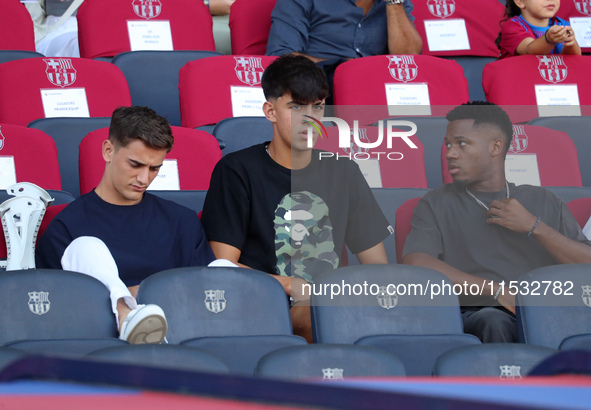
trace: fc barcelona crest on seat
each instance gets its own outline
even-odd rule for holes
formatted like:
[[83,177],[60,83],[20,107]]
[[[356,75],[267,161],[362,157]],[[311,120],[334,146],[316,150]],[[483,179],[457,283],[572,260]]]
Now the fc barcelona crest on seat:
[[582,294],[582,298],[583,302],[587,307],[591,307],[591,285],[585,285],[583,286],[582,287],[583,292]]
[[50,309],[49,292],[45,292],[39,291],[41,292],[28,292],[29,298],[28,304],[31,312],[38,315],[42,315],[48,312]]
[[591,16],[591,0],[575,0],[574,2],[577,10],[578,11],[582,14],[589,16]]
[[259,57],[234,57],[236,61],[236,65],[235,70],[237,76],[240,81],[250,86],[253,86],[261,83],[263,73],[264,69],[262,65],[262,59]]
[[513,125],[513,137],[508,152],[513,154],[522,152],[526,150],[528,146],[528,137],[525,132],[524,127],[519,125]]
[[456,7],[455,0],[428,0],[427,3],[428,8],[431,14],[437,17],[444,18],[451,16],[454,12]]
[[46,63],[46,72],[48,80],[54,85],[64,88],[64,87],[72,85],[76,80],[76,74],[77,72],[74,68],[71,59],[59,58],[43,59]]
[[383,308],[388,310],[392,308],[396,307],[398,300],[398,296],[393,292],[389,293],[387,286],[381,286],[379,294],[377,296],[379,306]]
[[204,302],[207,309],[211,312],[216,314],[221,312],[226,308],[225,291],[223,290],[206,290],[205,293],[206,297]]
[[395,80],[405,82],[411,81],[417,77],[418,71],[418,67],[414,60],[414,57],[410,55],[391,55],[393,56],[388,56],[389,62],[388,68],[391,75]]
[[158,17],[162,10],[162,3],[158,0],[133,0],[132,3],[135,14],[142,18],[149,20],[149,19]]
[[544,55],[542,56],[538,55],[539,63],[538,69],[542,78],[547,81],[555,84],[561,82],[565,80],[568,74],[568,69],[564,61],[563,56],[559,55]]

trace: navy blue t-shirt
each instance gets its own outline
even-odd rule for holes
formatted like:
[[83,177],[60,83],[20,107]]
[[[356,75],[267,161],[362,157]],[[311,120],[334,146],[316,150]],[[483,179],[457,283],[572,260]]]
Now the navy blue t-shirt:
[[82,236],[93,236],[102,240],[108,247],[117,265],[120,277],[127,286],[138,285],[143,279],[162,270],[190,266],[200,266],[209,264],[214,258],[196,212],[178,204],[147,193],[139,204],[128,206],[114,205],[104,201],[92,190],[70,204],[54,218],[39,240],[36,250],[36,267],[41,268],[61,269],[61,259],[67,246],[75,239]]

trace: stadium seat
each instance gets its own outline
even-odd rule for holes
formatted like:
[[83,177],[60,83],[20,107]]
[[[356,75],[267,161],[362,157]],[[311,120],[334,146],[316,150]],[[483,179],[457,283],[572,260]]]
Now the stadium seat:
[[563,0],[556,15],[570,22],[571,25],[575,31],[575,36],[583,54],[591,53],[591,39],[589,36],[589,28],[591,24],[591,5],[588,1],[572,0]]
[[475,336],[464,334],[462,321],[457,296],[449,293],[437,295],[428,294],[433,289],[429,284],[452,284],[443,274],[433,270],[415,266],[414,265],[363,265],[340,268],[320,276],[311,290],[311,304],[314,339],[317,343],[327,343],[356,344],[384,349],[401,359],[408,375],[431,375],[433,363],[440,354],[455,347],[481,343]]
[[496,0],[481,0],[477,2],[470,0],[438,1],[419,1],[413,2],[414,6],[413,15],[415,19],[415,26],[423,42],[423,55],[452,56],[464,55],[490,57],[498,58],[500,53],[495,41],[500,29],[499,22],[504,18],[504,7]]
[[567,203],[569,209],[581,227],[583,228],[589,220],[591,216],[591,198],[580,198],[571,201]]
[[255,371],[255,375],[261,377],[293,380],[314,378],[326,381],[346,380],[352,377],[384,377],[405,376],[404,366],[398,358],[389,353],[376,349],[361,346],[333,344],[314,344],[316,345],[297,346],[280,349],[270,353],[261,358]]
[[2,11],[0,15],[0,49],[5,50],[14,50],[35,51],[35,38],[33,21],[28,11],[22,3],[18,0],[2,0]]
[[[3,165],[3,175],[1,189],[5,189],[16,182],[31,182],[45,189],[62,190],[56,145],[50,136],[41,131],[16,125],[0,123],[0,142],[1,158],[5,161]],[[10,183],[11,166],[14,166],[15,180]]]
[[271,122],[265,117],[254,117],[249,116],[245,117],[241,117],[227,118],[222,120],[216,124],[213,130],[213,134],[224,147],[222,151],[223,155],[240,150],[265,141],[270,141],[273,137],[273,127]]
[[186,207],[200,213],[203,208],[203,206],[207,192],[206,190],[184,190],[180,191],[160,190],[150,190],[150,193],[165,199],[170,200]]
[[387,145],[391,143],[387,140],[388,128],[403,131],[408,131],[410,127],[400,126],[387,127],[388,121],[383,121],[383,127],[363,126],[359,128],[359,138],[362,143],[377,142],[381,133],[384,141],[375,148],[360,147],[353,139],[348,131],[347,136],[347,142],[345,147],[341,147],[339,131],[338,127],[326,127],[322,131],[326,130],[327,134],[319,136],[316,141],[315,148],[333,153],[336,156],[352,159],[359,165],[370,187],[375,188],[427,188],[427,182],[425,171],[423,146],[415,135],[407,138],[417,148],[412,148],[401,138],[393,138],[389,149]]
[[489,343],[480,345],[468,346],[454,349],[445,353],[438,358],[434,366],[433,376],[478,377],[497,377],[503,380],[518,380],[527,375],[534,367],[547,358],[555,354],[558,350],[545,347],[514,343]]
[[418,202],[422,198],[419,197],[408,200],[398,207],[396,211],[395,227],[396,249],[396,253],[397,261],[401,262],[406,238],[412,229],[411,222],[414,210]]
[[558,187],[543,187],[550,191],[560,198],[563,202],[567,203],[573,200],[580,198],[587,198],[591,197],[591,187],[565,187],[562,186]]
[[264,55],[266,51],[267,42],[271,26],[271,13],[275,5],[277,0],[259,0],[255,2],[244,0],[237,0],[232,4],[229,19],[230,36],[232,52],[235,55]]
[[259,361],[265,355],[278,349],[289,347],[307,345],[306,340],[301,337],[292,335],[263,335],[255,336],[231,336],[205,337],[193,339],[183,342],[182,345],[198,348],[205,350],[220,357],[227,366],[230,372],[234,374],[239,374],[247,376],[252,376]]
[[[175,141],[173,148],[167,155],[166,160],[176,160],[176,165],[178,169],[179,184],[181,190],[208,190],[211,174],[215,165],[222,155],[218,144],[214,137],[205,132],[186,128],[172,126],[172,130]],[[84,194],[95,188],[102,178],[105,164],[102,155],[102,142],[108,138],[108,128],[103,128],[91,132],[83,139],[79,146],[80,158],[80,171],[79,175],[80,183],[80,193]],[[159,177],[164,174],[161,170]]]
[[182,126],[192,128],[217,123],[225,118],[258,115],[263,116],[262,105],[265,100],[260,85],[263,71],[277,57],[257,56],[216,56],[189,62],[181,68],[179,75],[179,91]]
[[[199,50],[214,51],[215,47],[212,28],[212,18],[207,6],[202,2],[190,0],[161,0],[157,1],[135,0],[123,3],[119,0],[86,0],[79,8],[77,13],[80,54],[83,58],[113,57],[122,52],[145,50]],[[146,41],[140,41],[140,38],[150,38]]]
[[0,64],[0,122],[10,123],[25,126],[35,119],[51,117],[110,117],[114,109],[120,106],[130,106],[131,102],[128,85],[121,71],[112,64],[80,58],[28,58]]
[[426,115],[440,116],[447,114],[451,107],[464,103],[469,100],[468,84],[460,65],[453,61],[431,56],[419,55],[383,55],[353,59],[339,65],[335,71],[334,82],[334,100],[337,116],[346,120],[352,124],[352,120],[359,120],[360,125],[374,124],[376,121],[393,116]]
[[0,308],[4,312],[0,317],[0,345],[12,347],[32,353],[80,356],[100,348],[125,343],[117,338],[118,333],[114,316],[112,312],[108,289],[96,279],[80,273],[58,270],[37,269],[32,270],[0,272]]
[[467,56],[454,56],[452,57],[444,57],[444,58],[453,60],[461,66],[464,72],[464,75],[468,83],[470,101],[483,101],[486,99],[482,83],[482,75],[484,67],[488,64],[497,60],[499,58],[493,57]]
[[40,130],[52,137],[56,145],[63,190],[69,192],[75,197],[80,196],[80,185],[78,176],[79,170],[79,152],[78,147],[83,138],[90,132],[102,128],[109,127],[110,123],[110,117],[90,118],[74,118],[59,117],[55,118],[44,118],[32,121],[27,127]]
[[19,350],[6,347],[0,347],[0,371],[4,369],[13,363],[19,360],[28,356],[28,354]]
[[187,62],[207,57],[222,55],[212,51],[200,51],[178,50],[176,51],[140,51],[126,52],[116,55],[111,62],[120,68],[127,80],[130,90],[131,98],[133,105],[142,106],[147,106],[153,109],[160,115],[168,119],[171,125],[181,126],[178,83],[179,83],[179,71]]
[[591,264],[563,264],[544,267],[533,270],[519,279],[519,291],[516,296],[517,306],[517,323],[520,342],[558,349],[562,341],[568,337],[580,334],[591,333]]
[[279,282],[267,274],[254,270],[242,268],[222,268],[193,267],[168,270],[150,276],[143,281],[138,293],[138,303],[156,303],[166,312],[169,327],[167,337],[169,343],[176,344],[192,339],[203,337],[234,336],[291,335],[292,331],[288,302],[283,289]]
[[43,54],[34,51],[12,50],[0,50],[0,64],[11,61],[23,59],[27,58],[31,58],[44,57]]
[[[74,0],[45,0],[44,3],[45,7],[45,11],[47,15],[57,16],[61,16],[66,11],[73,1]],[[73,15],[76,15],[77,11],[76,9]]]
[[579,160],[579,164],[581,171],[583,186],[591,187],[591,161],[589,161],[588,154],[591,150],[591,138],[589,138],[588,131],[591,127],[591,116],[582,116],[578,117],[568,116],[541,117],[530,120],[527,124],[546,127],[554,130],[566,132],[573,141],[576,147]]
[[591,66],[591,61],[588,56],[564,55],[537,56],[533,55],[522,55],[514,57],[507,58],[487,64],[483,71],[483,88],[486,96],[486,100],[501,106],[505,109],[514,123],[526,122],[539,116],[580,115],[591,115],[591,84],[587,80],[588,73]]
[[144,344],[142,345],[130,345],[111,347],[97,350],[87,355],[85,359],[133,365],[147,366],[180,370],[214,373],[228,373],[227,366],[218,358],[206,351],[200,349],[183,346],[161,344],[163,345]]
[[[531,185],[550,186],[582,186],[582,181],[577,154],[577,149],[574,143],[566,133],[532,125],[514,125],[512,142],[508,152],[505,168],[507,180],[518,185],[526,183]],[[451,183],[453,180],[447,169],[446,155],[447,151],[445,144],[441,145],[441,166],[444,183]],[[520,159],[525,160],[531,157],[527,154],[534,154],[532,161],[538,167],[539,183],[533,182],[538,176],[531,167],[531,163],[525,164],[514,162]],[[525,174],[524,170],[531,170],[527,179],[522,179]],[[510,169],[518,169],[519,173],[511,173]]]
[[586,334],[581,334],[567,337],[561,342],[559,346],[559,350],[591,350],[591,332]]

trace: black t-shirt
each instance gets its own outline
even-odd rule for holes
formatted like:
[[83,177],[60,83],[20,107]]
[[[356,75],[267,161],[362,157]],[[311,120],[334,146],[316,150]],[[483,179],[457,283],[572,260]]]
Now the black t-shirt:
[[264,143],[226,156],[221,159],[214,170],[202,213],[202,222],[208,239],[233,246],[241,250],[240,263],[265,272],[290,276],[296,275],[308,280],[322,272],[338,267],[344,242],[354,254],[364,251],[382,242],[392,232],[390,227],[357,165],[348,159],[319,158],[317,149],[313,151],[312,161],[305,169],[291,171],[272,160],[266,151]]

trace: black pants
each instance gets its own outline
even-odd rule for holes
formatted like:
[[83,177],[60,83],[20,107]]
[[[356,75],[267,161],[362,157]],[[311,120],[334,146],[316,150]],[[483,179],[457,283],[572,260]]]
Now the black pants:
[[516,320],[515,316],[504,308],[496,307],[468,307],[462,309],[462,317],[464,325],[464,332],[470,334],[477,336],[483,343],[518,343]]

